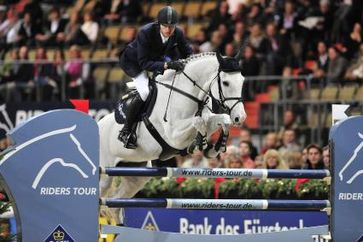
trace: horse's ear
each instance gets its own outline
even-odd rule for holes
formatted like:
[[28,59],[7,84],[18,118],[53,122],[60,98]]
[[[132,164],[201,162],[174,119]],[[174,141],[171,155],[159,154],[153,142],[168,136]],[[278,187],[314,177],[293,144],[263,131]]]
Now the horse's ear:
[[220,64],[223,63],[223,58],[219,51],[217,51],[216,54],[218,61]]

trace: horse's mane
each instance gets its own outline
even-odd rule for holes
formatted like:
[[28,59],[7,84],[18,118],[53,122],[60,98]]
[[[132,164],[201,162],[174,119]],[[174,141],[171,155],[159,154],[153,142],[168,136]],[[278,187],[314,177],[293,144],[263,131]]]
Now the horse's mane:
[[[189,57],[185,59],[181,59],[178,61],[180,61],[185,65],[192,62],[192,61],[199,60],[200,58],[212,56],[216,56],[216,53],[214,52],[204,52],[202,53],[194,54],[189,56]],[[156,77],[158,81],[171,81],[175,74],[175,72],[164,72],[164,74],[163,75],[159,75]],[[177,75],[180,75],[180,73],[177,73]]]
[[185,65],[192,61],[196,60],[202,57],[211,56],[216,56],[216,53],[214,52],[204,52],[202,53],[194,54],[185,59],[180,60],[185,64]]

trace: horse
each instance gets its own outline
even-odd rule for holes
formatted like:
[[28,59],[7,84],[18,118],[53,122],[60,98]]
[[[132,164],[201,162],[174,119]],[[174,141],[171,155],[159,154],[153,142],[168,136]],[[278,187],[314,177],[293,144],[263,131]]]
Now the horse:
[[[185,64],[183,71],[166,70],[163,75],[158,75],[154,80],[157,87],[157,95],[155,104],[148,118],[137,124],[137,132],[138,147],[134,149],[126,149],[118,139],[118,134],[123,125],[115,122],[114,113],[109,114],[98,122],[100,137],[100,167],[109,167],[120,165],[124,162],[132,162],[141,165],[151,166],[151,160],[160,159],[164,160],[177,155],[177,152],[169,153],[164,150],[180,151],[190,147],[199,132],[207,138],[221,127],[225,130],[231,125],[241,125],[246,118],[246,114],[242,100],[242,90],[244,78],[239,67],[240,52],[234,57],[222,57],[219,53],[210,52],[193,55],[181,61]],[[123,177],[119,186],[111,192],[107,191],[110,186],[112,177],[101,176],[100,183],[100,193],[101,197],[109,196],[113,197],[132,198],[149,181],[149,177]],[[226,147],[217,146],[209,149],[214,157]],[[156,138],[147,128],[152,123],[152,129],[157,132]],[[122,217],[112,217],[122,224]],[[223,111],[215,113],[213,105]]]

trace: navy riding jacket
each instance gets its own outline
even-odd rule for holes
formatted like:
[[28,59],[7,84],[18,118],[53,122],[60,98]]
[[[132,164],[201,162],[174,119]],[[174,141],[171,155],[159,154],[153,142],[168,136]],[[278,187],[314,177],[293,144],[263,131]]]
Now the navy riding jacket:
[[168,61],[187,57],[192,54],[192,48],[187,42],[181,29],[177,27],[176,28],[172,36],[170,36],[167,42],[163,45],[160,33],[160,26],[158,22],[153,22],[142,27],[137,35],[135,40],[128,44],[121,54],[120,59],[120,66],[128,76],[135,77],[144,70],[156,73],[164,73],[164,63]]

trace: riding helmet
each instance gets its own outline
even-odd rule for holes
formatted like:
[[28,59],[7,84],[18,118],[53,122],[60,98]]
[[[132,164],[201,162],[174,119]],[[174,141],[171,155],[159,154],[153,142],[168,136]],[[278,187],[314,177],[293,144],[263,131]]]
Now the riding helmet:
[[174,25],[178,23],[178,15],[175,9],[170,6],[165,6],[167,7],[164,7],[158,12],[157,19],[160,24],[163,24]]

